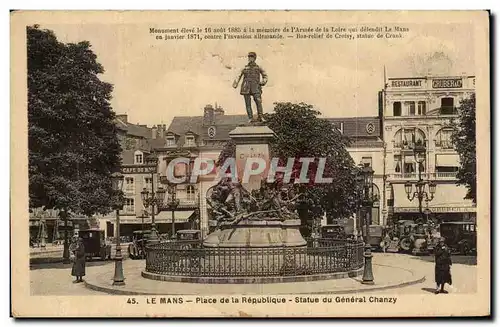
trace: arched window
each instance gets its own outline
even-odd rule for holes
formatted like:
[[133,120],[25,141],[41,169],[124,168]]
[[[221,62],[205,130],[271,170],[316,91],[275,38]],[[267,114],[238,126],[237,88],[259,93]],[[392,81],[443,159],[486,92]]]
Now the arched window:
[[187,196],[187,200],[190,201],[194,201],[195,199],[195,189],[193,185],[188,185],[186,189]]
[[417,128],[402,128],[396,132],[394,138],[394,146],[398,148],[408,149],[412,149],[417,144],[425,145],[425,133],[421,130]]
[[453,129],[449,127],[444,127],[437,132],[436,137],[436,147],[438,147],[444,149],[453,149],[453,145],[451,137],[452,133],[453,133]]

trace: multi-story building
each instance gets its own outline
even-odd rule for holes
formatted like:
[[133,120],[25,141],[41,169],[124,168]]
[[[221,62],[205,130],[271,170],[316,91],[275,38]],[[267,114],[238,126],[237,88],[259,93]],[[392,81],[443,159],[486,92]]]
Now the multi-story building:
[[[124,175],[124,183],[123,188],[125,199],[123,208],[120,212],[120,231],[122,236],[131,236],[133,231],[143,229],[149,229],[151,222],[151,214],[150,209],[144,207],[141,196],[141,191],[145,188],[151,192],[153,186],[155,191],[160,185],[156,170],[151,171],[151,168],[147,161],[148,156],[151,155],[154,148],[163,146],[165,141],[164,137],[166,125],[160,125],[152,127],[128,122],[128,115],[117,115],[115,122],[118,132],[118,137],[122,150],[122,172]],[[100,225],[101,229],[106,229],[106,236],[114,236],[116,227],[116,219],[115,214],[113,212],[105,216],[99,216]],[[161,223],[161,216],[159,220]]]
[[[424,203],[424,208],[439,220],[475,220],[475,207],[471,201],[464,199],[466,187],[456,185],[456,174],[460,161],[451,141],[451,120],[457,118],[456,109],[460,101],[474,92],[475,80],[473,76],[457,76],[452,77],[429,77],[389,78],[384,88],[379,94],[378,116],[368,117],[327,118],[338,129],[352,141],[347,149],[356,164],[370,165],[374,171],[374,192],[377,197],[371,216],[371,223],[385,225],[399,219],[415,219],[419,216],[418,200],[409,201],[403,185],[408,181],[416,182],[418,176],[417,165],[413,152],[413,145],[419,141],[426,146],[426,159],[423,163],[422,179],[437,183],[436,192],[432,201]],[[176,116],[167,129],[165,125],[158,125],[151,128],[144,125],[129,124],[125,115],[118,116],[117,123],[121,131],[119,136],[124,150],[122,154],[126,202],[121,215],[123,235],[151,224],[151,214],[144,208],[140,193],[144,187],[150,191],[164,186],[168,191],[164,200],[167,205],[173,194],[180,202],[173,212],[168,206],[156,213],[155,221],[161,233],[169,233],[175,220],[175,228],[200,228],[204,236],[209,232],[211,223],[206,201],[207,190],[215,184],[215,172],[191,180],[194,160],[198,158],[217,159],[224,146],[229,139],[229,132],[239,125],[247,123],[247,115],[226,115],[220,106],[206,105],[201,116]],[[190,158],[189,164],[177,164],[174,175],[178,178],[185,177],[185,182],[172,186],[164,177],[169,160],[181,156]],[[151,154],[159,158],[159,174],[150,172],[147,157]],[[114,215],[106,216],[108,234],[113,235]]]
[[[349,138],[351,142],[347,150],[357,165],[370,166],[374,170],[373,187],[373,191],[375,199],[371,215],[371,224],[382,225],[385,223],[383,214],[383,208],[381,204],[384,202],[384,155],[384,143],[382,139],[382,128],[380,115],[373,117],[328,118],[344,135]],[[360,226],[364,223],[358,220],[356,222],[356,226]]]
[[457,109],[462,99],[469,97],[475,90],[475,76],[426,76],[424,77],[389,78],[381,94],[383,98],[383,137],[385,144],[386,189],[387,201],[383,205],[388,205],[389,219],[412,219],[417,218],[419,211],[417,198],[410,202],[404,188],[404,183],[408,181],[416,181],[418,177],[418,167],[413,152],[414,144],[420,142],[427,148],[422,174],[424,180],[434,181],[437,185],[433,200],[422,205],[429,209],[428,213],[441,220],[474,220],[476,209],[471,200],[465,200],[466,187],[456,185],[456,175],[460,162],[451,140],[451,121],[457,118]]

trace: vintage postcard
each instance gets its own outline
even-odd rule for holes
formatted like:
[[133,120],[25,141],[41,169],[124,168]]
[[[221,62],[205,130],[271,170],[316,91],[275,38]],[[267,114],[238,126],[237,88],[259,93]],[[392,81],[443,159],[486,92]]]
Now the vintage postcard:
[[16,317],[397,317],[490,316],[490,102],[489,13],[485,11],[12,11],[11,16],[11,140],[11,227],[12,315]]

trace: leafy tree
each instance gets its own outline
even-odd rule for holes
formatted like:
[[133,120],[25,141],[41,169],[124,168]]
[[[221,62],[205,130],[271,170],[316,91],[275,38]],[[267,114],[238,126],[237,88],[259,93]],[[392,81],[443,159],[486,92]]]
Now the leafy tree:
[[[29,192],[31,208],[42,207],[46,209],[54,208],[60,210],[62,218],[67,219],[70,214],[83,214],[89,216],[98,213],[105,214],[110,211],[116,194],[112,191],[111,173],[119,169],[121,149],[118,140],[114,123],[115,115],[110,106],[112,85],[101,81],[98,76],[105,71],[97,61],[96,55],[92,52],[90,43],[86,41],[66,44],[59,42],[52,31],[40,29],[37,25],[27,27],[28,86]],[[68,257],[66,240],[64,255]]]
[[454,129],[452,135],[452,141],[460,158],[460,166],[457,176],[458,180],[457,185],[465,185],[467,188],[466,199],[472,199],[475,204],[476,202],[477,175],[476,164],[476,107],[475,94],[472,94],[471,97],[462,100],[458,109],[459,120],[453,122]]
[[[321,113],[313,108],[313,106],[303,103],[296,104],[288,103],[275,103],[274,112],[264,114],[265,124],[275,132],[276,136],[271,144],[271,156],[280,158],[280,166],[286,166],[287,158],[295,158],[292,176],[292,181],[298,179],[302,165],[299,159],[306,157],[316,159],[309,166],[308,172],[309,184],[295,184],[296,192],[301,194],[301,200],[298,204],[298,212],[302,222],[302,233],[306,236],[310,236],[312,225],[326,212],[329,219],[349,217],[356,211],[359,205],[359,185],[356,181],[356,177],[359,171],[350,155],[346,149],[350,141],[336,129],[332,123],[319,117]],[[315,183],[315,178],[320,158],[326,158],[326,161],[323,178],[333,177],[333,183]],[[218,165],[222,164],[226,158],[235,156],[235,145],[233,141],[229,141],[225,146],[219,157]]]

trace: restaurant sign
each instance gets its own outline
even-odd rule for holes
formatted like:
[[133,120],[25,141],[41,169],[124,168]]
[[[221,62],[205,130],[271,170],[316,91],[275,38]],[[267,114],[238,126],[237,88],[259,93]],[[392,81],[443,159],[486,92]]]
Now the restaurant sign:
[[463,86],[462,80],[461,78],[455,79],[434,79],[432,82],[432,87],[435,88],[462,88]]
[[139,166],[134,166],[126,167],[122,167],[122,173],[125,174],[142,174],[140,173],[147,174],[151,174],[152,172],[156,173],[157,166],[155,164],[154,166],[150,165],[143,165]]
[[420,79],[406,79],[398,80],[400,79],[396,80],[392,80],[390,86],[393,87],[410,87],[408,88],[415,87],[421,87],[422,85],[422,80]]

